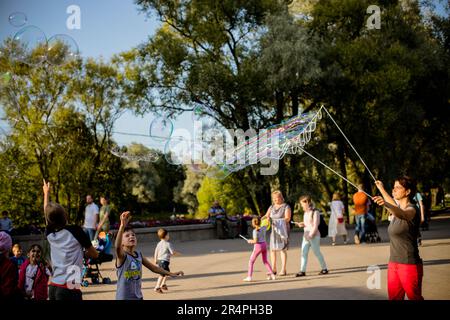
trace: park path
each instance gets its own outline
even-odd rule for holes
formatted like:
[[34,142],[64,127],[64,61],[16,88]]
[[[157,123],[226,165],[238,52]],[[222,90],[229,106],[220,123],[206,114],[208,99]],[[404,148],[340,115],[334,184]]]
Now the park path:
[[[174,257],[170,266],[172,271],[183,270],[186,276],[168,280],[169,291],[164,294],[158,294],[153,291],[157,276],[145,268],[143,275],[143,294],[145,300],[168,299],[172,300],[187,299],[228,299],[232,300],[261,299],[265,300],[276,299],[346,299],[356,300],[361,299],[387,299],[387,265],[389,254],[389,247],[386,224],[378,227],[383,242],[378,244],[344,245],[338,241],[338,245],[333,247],[329,239],[322,240],[322,251],[330,271],[329,275],[321,276],[317,275],[320,268],[315,256],[310,252],[306,278],[296,278],[295,273],[299,271],[300,259],[300,232],[292,232],[288,260],[288,275],[273,281],[265,280],[265,269],[260,258],[255,264],[254,281],[246,284],[241,280],[246,276],[247,266],[252,247],[241,239],[175,242],[175,247],[182,252],[182,256]],[[434,217],[429,231],[423,232],[423,245],[419,248],[424,264],[423,295],[427,299],[450,299],[450,215]],[[113,280],[112,284],[90,285],[82,290],[84,300],[114,300],[116,288],[115,281],[114,261],[100,265],[103,275],[108,276]],[[367,281],[371,274],[367,273],[367,268],[372,265],[377,266],[381,269],[381,285],[379,289],[368,289]],[[152,238],[137,245],[146,257],[152,257],[156,243]],[[349,230],[349,234],[353,236],[353,230]]]

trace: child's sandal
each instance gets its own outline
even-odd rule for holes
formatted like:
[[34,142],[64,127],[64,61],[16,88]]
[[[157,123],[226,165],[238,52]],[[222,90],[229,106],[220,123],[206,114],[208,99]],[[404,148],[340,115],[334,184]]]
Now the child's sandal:
[[167,285],[163,285],[161,288],[162,290],[166,290],[167,292],[168,288]]
[[157,293],[161,293],[160,294],[164,293],[162,289],[160,288],[156,288],[153,290]]

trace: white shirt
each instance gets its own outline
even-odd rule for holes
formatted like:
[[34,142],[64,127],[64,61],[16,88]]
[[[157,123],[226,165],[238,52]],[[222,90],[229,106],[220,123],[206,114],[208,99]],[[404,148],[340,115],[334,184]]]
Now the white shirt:
[[94,203],[90,203],[92,204],[87,205],[85,209],[85,220],[84,227],[90,229],[96,229],[96,224],[97,220],[96,215],[100,214],[99,213],[99,209],[98,206]]
[[[320,219],[319,212],[314,209],[308,211],[304,213],[304,237],[308,237],[312,235],[315,237],[315,236],[319,235],[318,228],[319,222],[320,224]],[[314,221],[314,218],[316,218],[316,221]]]
[[[35,265],[29,264],[26,269],[25,286],[25,290],[27,294],[32,294],[33,290],[33,288],[34,280],[37,274],[38,270],[38,266],[37,264]],[[51,274],[48,268],[45,268],[45,271],[48,276],[51,276]]]
[[50,245],[51,257],[53,273],[52,283],[62,285],[75,280],[75,283],[80,284],[82,279],[83,257],[83,248],[87,249],[92,245],[89,239],[80,226],[66,226],[64,229],[54,232],[47,230],[47,239]]
[[343,216],[342,211],[343,213],[344,208],[344,204],[339,200],[336,200],[332,201],[330,206],[331,208],[332,213],[336,215],[337,218],[342,218]]

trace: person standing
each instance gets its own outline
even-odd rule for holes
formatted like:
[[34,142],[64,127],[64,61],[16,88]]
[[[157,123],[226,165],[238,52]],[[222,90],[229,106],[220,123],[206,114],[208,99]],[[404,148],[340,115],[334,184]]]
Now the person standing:
[[3,231],[9,234],[12,230],[13,228],[12,221],[8,216],[8,211],[4,210],[2,213],[2,218],[0,218],[0,231]]
[[270,249],[270,253],[273,272],[275,275],[277,268],[276,253],[280,251],[281,261],[281,272],[278,276],[285,276],[287,273],[286,269],[287,261],[287,253],[289,241],[289,223],[291,219],[291,208],[285,201],[281,191],[276,191],[272,192],[272,204],[267,211],[264,217],[266,219],[271,219]]
[[332,201],[330,206],[331,210],[331,215],[329,221],[328,228],[329,226],[328,236],[332,238],[332,245],[334,246],[336,242],[336,235],[343,235],[344,244],[347,244],[347,231],[345,225],[345,221],[344,217],[345,209],[343,202],[341,201],[339,193],[335,192],[333,195]]
[[93,198],[91,195],[87,195],[86,198],[86,202],[87,204],[85,208],[85,220],[83,228],[85,232],[88,236],[91,242],[94,239],[97,227],[99,213],[99,209],[97,205],[94,203]]
[[225,239],[229,237],[229,230],[228,219],[224,208],[220,206],[220,203],[216,200],[213,204],[208,213],[209,215],[209,221],[216,226],[217,230],[217,234],[220,239]]
[[304,229],[304,234],[302,242],[302,248],[301,263],[300,272],[296,274],[296,277],[301,277],[306,276],[306,269],[308,258],[309,250],[311,247],[320,264],[321,268],[319,275],[323,275],[328,274],[328,270],[323,256],[320,250],[320,240],[321,236],[318,229],[320,221],[320,212],[315,208],[309,195],[305,195],[301,196],[299,200],[301,205],[304,212],[304,221],[299,223],[295,222],[296,225]]
[[359,183],[358,187],[358,191],[353,196],[353,200],[355,208],[355,221],[356,225],[354,239],[355,243],[358,244],[365,241],[365,236],[366,226],[365,228],[366,219],[370,204],[370,200],[364,192],[363,185]]
[[109,197],[105,196],[101,196],[100,198],[100,202],[102,206],[100,209],[99,215],[99,219],[100,221],[97,227],[97,231],[98,233],[102,231],[108,233],[110,229],[110,219],[111,209],[109,203]]
[[390,255],[388,267],[388,295],[390,300],[404,300],[406,294],[409,300],[423,300],[422,291],[423,267],[422,259],[420,258],[417,240],[420,224],[420,210],[413,202],[414,195],[416,194],[416,184],[410,177],[404,176],[395,180],[393,191],[393,199],[386,191],[381,181],[376,181],[376,185],[382,196],[376,196],[372,198],[378,205],[383,206],[392,214],[392,219],[388,228],[388,232],[390,239]]

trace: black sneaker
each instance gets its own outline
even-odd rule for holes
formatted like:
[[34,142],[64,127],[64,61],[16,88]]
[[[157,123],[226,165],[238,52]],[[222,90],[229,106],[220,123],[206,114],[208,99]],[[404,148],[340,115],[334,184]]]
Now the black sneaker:
[[306,276],[305,272],[300,272],[295,275],[297,277],[301,277]]
[[328,270],[326,269],[324,269],[320,271],[318,275],[323,275],[328,274]]

